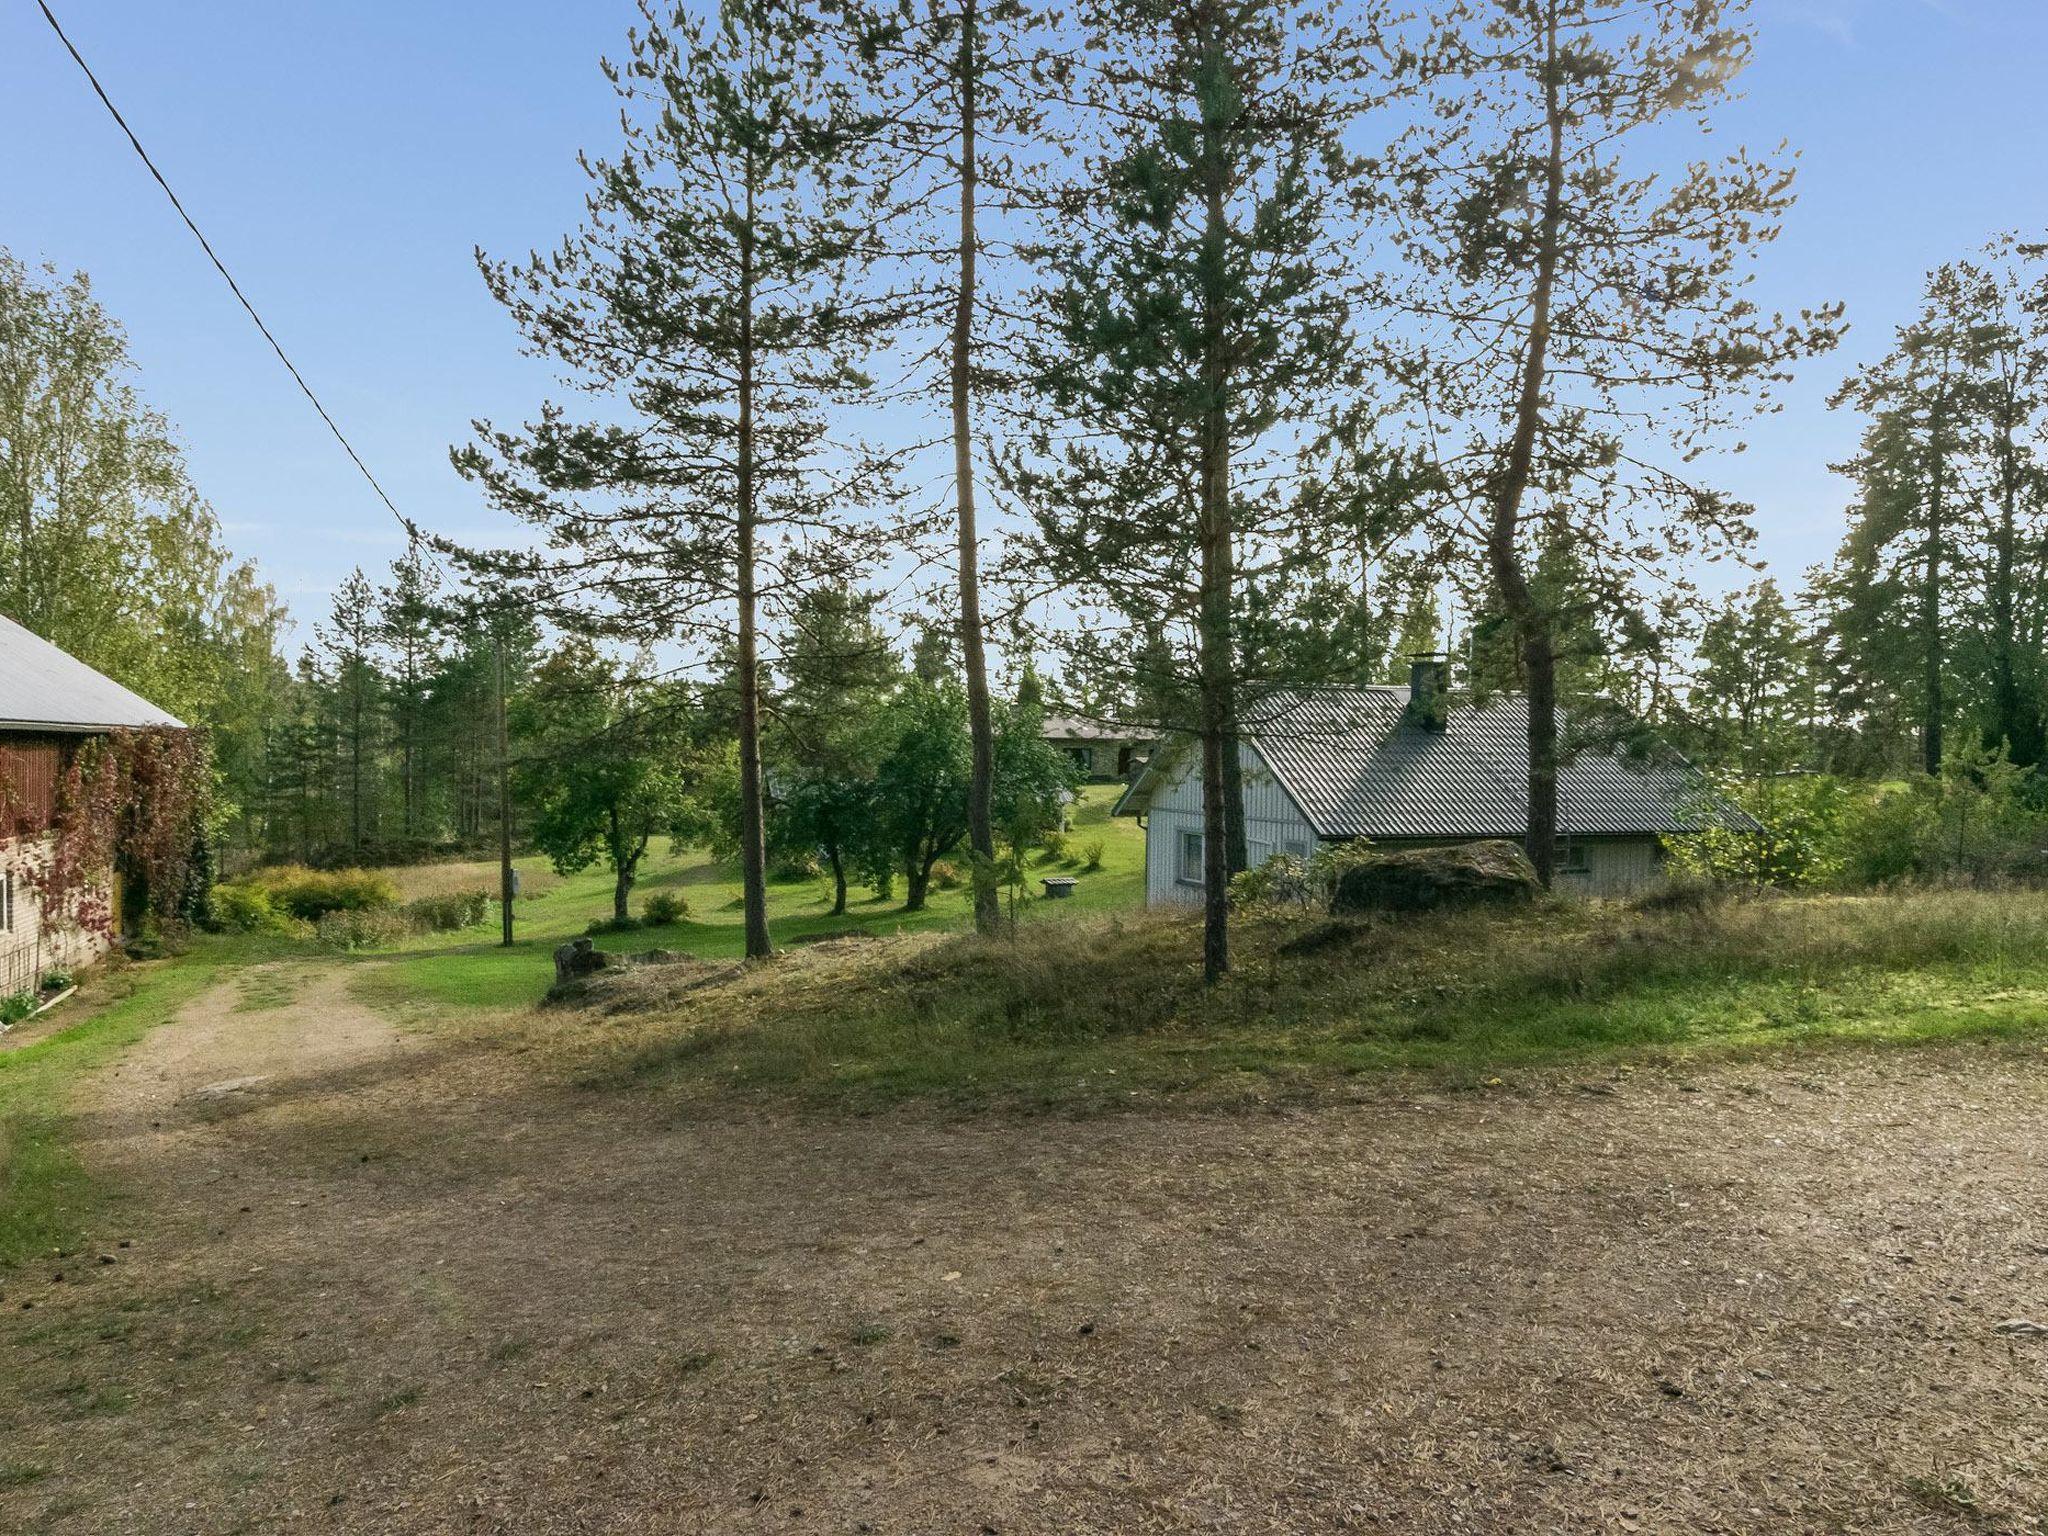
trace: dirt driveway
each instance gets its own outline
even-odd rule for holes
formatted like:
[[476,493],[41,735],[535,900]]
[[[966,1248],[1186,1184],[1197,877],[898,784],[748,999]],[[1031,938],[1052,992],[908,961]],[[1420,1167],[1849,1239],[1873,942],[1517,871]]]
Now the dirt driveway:
[[2048,1316],[2048,1055],[1962,1049],[1533,1081],[1472,1093],[1375,1086],[1314,1111],[947,1120],[922,1111],[852,1119],[701,1110],[541,1081],[516,1057],[398,1031],[351,999],[342,966],[244,971],[154,1035],[96,1084],[89,1153],[131,1196],[93,1250],[5,1280],[0,1335],[0,1530],[474,1532],[2025,1532],[2048,1532],[2048,1338],[1997,1325]]

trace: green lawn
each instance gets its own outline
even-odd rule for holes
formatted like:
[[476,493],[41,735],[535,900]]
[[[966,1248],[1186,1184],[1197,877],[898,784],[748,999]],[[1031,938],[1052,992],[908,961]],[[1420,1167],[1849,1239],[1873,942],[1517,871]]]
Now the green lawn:
[[[486,926],[462,934],[422,936],[387,951],[365,952],[383,962],[365,977],[364,988],[382,1001],[413,999],[440,1005],[489,1010],[521,1007],[538,1001],[552,981],[551,950],[611,914],[611,878],[602,868],[556,878],[543,857],[516,860],[530,891],[515,905],[515,945],[499,945],[495,905]],[[1141,908],[1144,895],[1144,835],[1135,820],[1110,817],[1120,785],[1090,785],[1075,808],[1067,858],[1033,864],[1033,886],[1019,907],[1020,922]],[[633,896],[635,912],[656,890],[679,892],[689,903],[689,917],[678,924],[600,937],[600,946],[615,951],[673,948],[706,959],[738,957],[744,945],[738,873],[697,848],[675,852],[660,844],[647,858]],[[778,945],[815,935],[861,930],[882,934],[965,927],[970,909],[967,889],[932,889],[927,911],[907,913],[898,898],[883,900],[856,889],[845,917],[832,917],[829,882],[808,879],[772,884],[769,893],[771,932]],[[446,889],[454,872],[444,866],[389,872],[407,893],[423,879]],[[1038,876],[1074,875],[1080,883],[1071,897],[1053,902],[1038,894]],[[477,864],[471,884],[495,888],[496,865]],[[1082,851],[1097,840],[1103,844],[1101,868],[1085,870]]]

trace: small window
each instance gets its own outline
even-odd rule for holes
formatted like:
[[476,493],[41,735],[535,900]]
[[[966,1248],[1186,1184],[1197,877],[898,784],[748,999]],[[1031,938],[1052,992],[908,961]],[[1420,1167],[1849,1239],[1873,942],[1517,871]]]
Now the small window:
[[1590,874],[1589,850],[1585,843],[1570,839],[1559,839],[1557,845],[1556,862],[1557,872],[1567,874]]
[[1282,846],[1282,851],[1289,856],[1305,863],[1309,857],[1308,845],[1304,842],[1299,840],[1287,840]]
[[1179,833],[1177,878],[1182,883],[1198,885],[1204,883],[1205,874],[1204,861],[1204,837],[1201,831],[1184,830]]
[[0,876],[0,932],[12,932],[14,928],[14,874],[10,871]]

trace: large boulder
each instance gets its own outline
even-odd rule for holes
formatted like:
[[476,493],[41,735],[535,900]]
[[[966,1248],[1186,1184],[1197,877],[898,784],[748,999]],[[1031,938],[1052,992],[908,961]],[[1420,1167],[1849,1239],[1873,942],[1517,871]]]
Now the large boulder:
[[1541,889],[1537,874],[1521,847],[1507,840],[1487,840],[1451,846],[1403,850],[1372,854],[1342,870],[1330,905],[1334,913],[1407,912],[1527,902]]
[[555,986],[561,987],[579,980],[611,964],[612,956],[606,952],[597,950],[589,938],[578,938],[554,950]]

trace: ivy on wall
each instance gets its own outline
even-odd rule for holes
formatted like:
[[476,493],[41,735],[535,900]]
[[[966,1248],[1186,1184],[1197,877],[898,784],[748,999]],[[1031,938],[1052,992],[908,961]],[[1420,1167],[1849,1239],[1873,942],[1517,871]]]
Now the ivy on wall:
[[[16,871],[35,900],[42,926],[46,931],[82,931],[114,939],[116,886],[140,900],[144,921],[160,930],[183,927],[195,864],[204,860],[205,826],[211,800],[212,774],[203,733],[188,729],[159,727],[114,731],[84,744],[59,777],[49,827],[39,839],[41,853]],[[10,837],[37,835],[25,813],[12,803],[0,805],[0,824]]]

